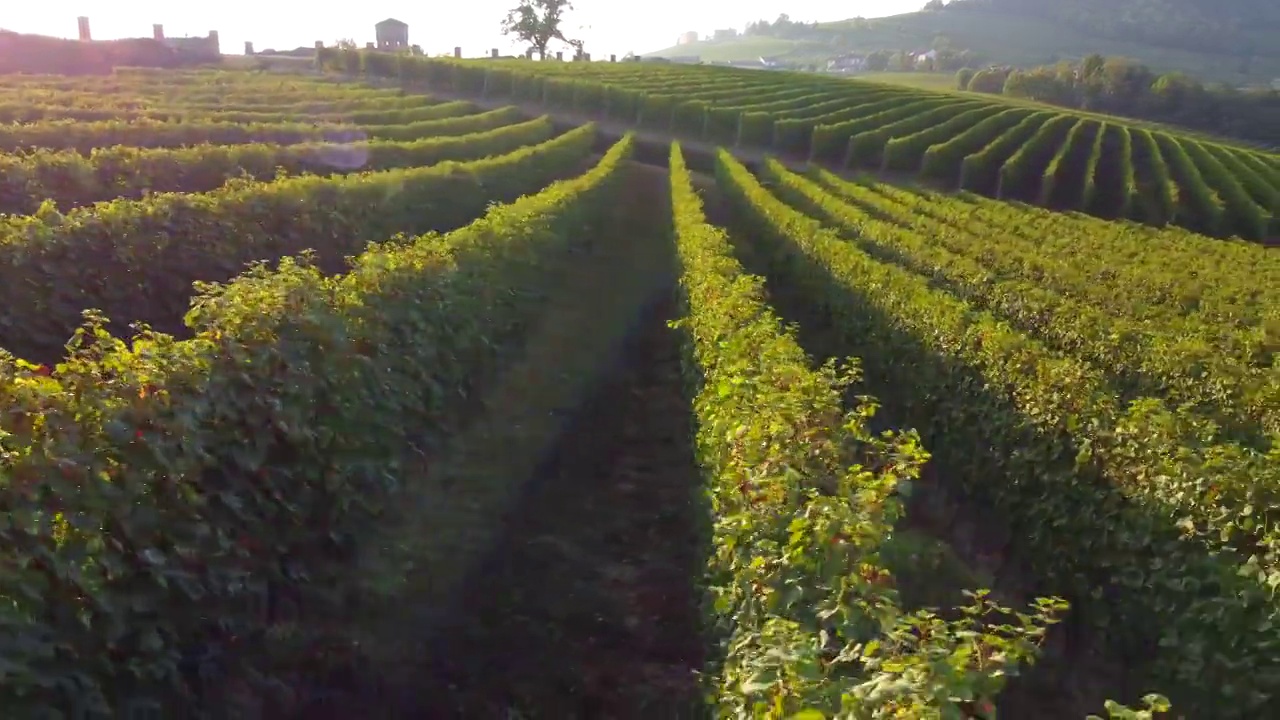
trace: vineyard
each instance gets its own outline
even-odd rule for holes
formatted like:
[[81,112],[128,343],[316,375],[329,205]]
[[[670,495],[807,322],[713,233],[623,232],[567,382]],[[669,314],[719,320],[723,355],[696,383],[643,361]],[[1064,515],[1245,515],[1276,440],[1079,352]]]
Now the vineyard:
[[1280,260],[1268,248],[1280,206],[1280,157],[1121,120],[1006,105],[984,98],[770,73],[626,63],[467,62],[326,51],[322,73],[126,69],[106,77],[0,76],[0,440],[0,597],[0,705],[14,718],[798,717],[863,719],[1261,717],[1280,692],[1280,450]]
[[973,93],[944,93],[818,75],[673,65],[655,67],[605,63],[553,65],[439,60],[399,64],[393,59],[332,51],[323,60],[333,70],[396,78],[434,90],[526,102],[673,133],[683,138],[742,148],[760,148],[839,170],[887,171],[914,175],[941,189],[959,189],[990,197],[1160,226],[1175,225],[1204,234],[1268,242],[1280,242],[1280,155],[1141,122],[1005,101]]

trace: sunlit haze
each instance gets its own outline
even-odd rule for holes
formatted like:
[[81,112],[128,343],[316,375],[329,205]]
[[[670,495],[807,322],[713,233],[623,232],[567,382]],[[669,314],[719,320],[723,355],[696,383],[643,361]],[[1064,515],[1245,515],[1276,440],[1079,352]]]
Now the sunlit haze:
[[[76,17],[89,16],[93,39],[150,37],[152,23],[162,23],[168,37],[202,36],[217,29],[223,53],[241,53],[245,41],[252,41],[257,49],[286,49],[349,38],[360,44],[374,40],[374,23],[392,16],[410,25],[410,41],[432,54],[451,51],[454,46],[463,46],[465,56],[480,55],[495,47],[507,52],[515,46],[498,32],[500,20],[518,0],[466,0],[462,2],[410,2],[403,0],[354,3],[299,2],[286,0],[229,0],[195,3],[149,0],[106,2],[102,0],[49,0],[26,3],[19,0],[7,0],[0,14],[0,28],[21,32],[73,38],[77,35]],[[586,40],[586,50],[596,55],[651,52],[674,45],[680,32],[694,30],[704,34],[725,26],[741,29],[749,20],[774,19],[785,11],[793,21],[828,21],[860,16],[875,17],[919,10],[925,0],[868,0],[864,2],[838,2],[834,0],[744,0],[728,3],[698,3],[679,0],[647,0],[638,4],[592,0],[575,0],[575,9],[566,19],[566,34]]]

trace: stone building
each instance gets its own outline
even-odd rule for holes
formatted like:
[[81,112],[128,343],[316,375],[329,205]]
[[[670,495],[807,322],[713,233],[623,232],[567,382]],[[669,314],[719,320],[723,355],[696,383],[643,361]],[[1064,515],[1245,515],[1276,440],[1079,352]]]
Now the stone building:
[[375,24],[377,49],[385,51],[409,50],[408,31],[408,25],[401,21],[390,18]]
[[206,37],[164,37],[162,25],[154,25],[153,32],[154,38],[167,46],[191,56],[206,60],[216,60],[221,57],[220,44],[218,30],[210,31]]

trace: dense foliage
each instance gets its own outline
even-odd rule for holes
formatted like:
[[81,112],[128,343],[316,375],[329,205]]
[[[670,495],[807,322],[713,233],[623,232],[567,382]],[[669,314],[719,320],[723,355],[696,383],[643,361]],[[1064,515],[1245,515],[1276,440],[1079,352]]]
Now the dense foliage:
[[[564,182],[551,181],[579,171],[594,139],[590,126],[545,143],[469,165],[248,185],[211,197],[164,196],[155,200],[210,213],[203,239],[181,231],[172,240],[171,251],[243,254],[255,241],[231,223],[236,212],[265,239],[299,220],[297,200],[315,203],[314,218],[297,226],[307,245],[260,247],[243,258],[277,257],[320,241],[320,251],[359,253],[345,275],[328,275],[306,258],[256,268],[224,285],[206,285],[192,298],[187,341],[145,330],[129,344],[108,334],[96,313],[54,369],[5,356],[0,364],[2,501],[8,521],[1,531],[11,570],[0,582],[6,600],[2,705],[16,717],[77,716],[100,711],[182,717],[197,709],[244,716],[240,687],[270,694],[313,657],[334,624],[346,620],[363,582],[360,557],[418,464],[416,449],[429,448],[458,427],[468,400],[513,350],[552,286],[573,269],[579,248],[608,217],[631,138],[618,142],[592,170]],[[154,249],[118,249],[102,255],[135,266],[127,272],[80,256],[67,264],[47,259],[35,273],[97,266],[101,281],[71,281],[98,305],[114,296],[146,308],[148,292],[171,292],[170,310],[191,291],[180,275],[205,272],[200,257],[163,267]],[[63,222],[96,226],[102,242],[127,243],[130,223],[148,223],[145,204],[119,202],[47,225],[54,236]],[[364,248],[359,239],[388,240],[394,233],[440,222],[424,206],[432,200],[448,207],[454,225],[484,217],[447,235],[428,234]],[[48,248],[53,236],[33,231],[25,242]],[[467,495],[465,487],[436,489],[440,498]],[[388,213],[393,196],[415,212]],[[54,217],[13,219],[33,229]],[[4,285],[17,293],[32,272]],[[270,192],[292,200],[272,210]],[[153,217],[175,222],[172,206]],[[66,235],[68,249],[87,235]],[[491,199],[514,201],[484,210]]]
[[[512,516],[545,450],[569,424],[562,408],[611,371],[600,366],[650,293],[678,301],[673,341],[666,406],[693,419],[692,450],[679,461],[708,533],[696,574],[709,661],[701,676],[709,712],[723,717],[864,720],[990,720],[1040,672],[1078,674],[1097,685],[1087,701],[1061,691],[1036,698],[1045,714],[1084,714],[1108,694],[1146,707],[1104,706],[1114,720],[1149,720],[1170,707],[1163,688],[1189,717],[1259,718],[1280,691],[1280,496],[1279,263],[1263,245],[1196,233],[1276,238],[1280,172],[1278,156],[1113,118],[958,95],[768,73],[626,64],[480,63],[327,50],[329,68],[397,77],[406,88],[376,90],[332,78],[135,70],[93,83],[66,77],[0,77],[0,112],[34,121],[5,130],[29,149],[1,156],[0,251],[0,594],[0,706],[15,717],[290,717],[301,688],[394,671],[420,681],[438,628]],[[835,167],[917,172],[961,193],[849,178],[813,164],[803,174],[767,157],[752,170],[722,148],[698,178],[675,143],[663,168],[633,164],[634,137],[603,143],[593,122],[567,131],[515,109],[528,103],[719,143],[772,148]],[[990,553],[977,553],[946,528],[928,540],[992,574],[964,573],[943,601],[918,602],[911,574],[930,572],[911,513],[943,495],[992,520]],[[638,597],[556,607],[612,657],[635,648],[575,616],[579,607],[616,607],[619,628],[672,600]],[[564,563],[615,584],[654,590],[653,568],[589,565],[590,548],[554,547]],[[240,142],[253,134],[309,125],[320,116],[367,135],[333,142]],[[493,111],[412,95],[425,87],[514,105]],[[392,641],[371,650],[353,626],[393,603],[402,609],[361,627]],[[458,472],[458,455],[503,454],[486,472]],[[560,305],[593,309],[566,324]],[[553,672],[538,680],[566,695]]]
[[[603,116],[696,139],[789,151],[831,167],[913,171],[981,193],[1162,225],[1174,224],[1211,234],[1268,242],[1276,239],[1280,161],[1276,155],[1107,117],[1107,124],[1141,136],[1139,143],[1130,142],[1128,158],[1113,154],[1126,143],[1112,139],[1108,163],[1093,160],[1099,117],[1072,112],[1032,114],[1010,124],[1014,116],[1001,113],[1016,106],[971,95],[909,89],[821,76],[758,72],[700,66],[637,67],[629,64],[460,61],[403,57],[387,74],[453,92],[534,102],[595,117]],[[322,55],[324,66],[343,70],[354,64],[376,74],[379,69],[350,60],[339,50]],[[1069,131],[1083,120],[1081,135]]]
[[[1130,682],[1169,688],[1177,705],[1217,717],[1250,717],[1276,690],[1277,669],[1270,652],[1277,609],[1270,595],[1275,472],[1274,426],[1254,413],[1276,403],[1261,398],[1229,408],[1204,377],[1180,384],[1174,376],[1195,373],[1188,336],[1196,326],[1205,335],[1230,332],[1217,314],[1240,300],[1210,300],[1191,318],[1152,300],[1155,277],[1176,288],[1192,284],[1167,268],[1214,268],[1225,284],[1250,283],[1220,256],[1243,253],[1267,269],[1273,265],[1262,249],[1027,210],[981,200],[960,200],[844,181],[819,171],[816,184],[772,163],[764,175],[790,207],[755,190],[757,200],[739,205],[745,221],[768,229],[756,234],[777,280],[794,287],[811,309],[803,321],[832,329],[836,349],[862,355],[870,384],[895,414],[917,425],[926,444],[965,491],[1002,510],[1018,555],[1034,568],[1041,592],[1062,592],[1073,604],[1076,622],[1101,634],[1126,667]],[[721,154],[731,191],[758,186]],[[1088,274],[1093,267],[1123,270],[1127,280]],[[1146,338],[1143,348],[1116,345],[1115,337]],[[1265,313],[1266,299],[1244,305]]]
[[62,214],[48,207],[32,216],[14,216],[0,223],[0,272],[12,279],[0,284],[5,301],[0,324],[0,346],[34,359],[54,360],[78,323],[81,309],[94,306],[121,324],[139,321],[178,333],[193,281],[224,281],[253,261],[314,250],[319,267],[331,272],[343,269],[344,258],[358,252],[367,242],[387,240],[396,234],[451,230],[478,216],[492,201],[507,202],[578,170],[593,145],[594,127],[584,126],[541,144],[523,147],[507,154],[469,162],[325,177],[305,176],[266,183],[237,183],[209,194],[160,194],[141,200],[119,200]]
[[201,144],[238,144],[257,143],[292,144],[311,141],[348,142],[363,140],[411,140],[428,136],[458,135],[504,126],[522,118],[516,108],[508,107],[469,115],[470,107],[460,103],[442,106],[441,116],[400,125],[357,125],[353,123],[318,124],[309,122],[245,123],[224,121],[214,118],[175,123],[141,118],[126,122],[113,120],[97,122],[62,121],[58,120],[0,126],[0,149],[11,152],[39,149],[71,149],[87,154],[96,148],[113,145],[154,148],[180,147]]
[[[143,148],[121,145],[94,148],[87,156],[72,150],[39,150],[23,155],[0,155],[0,213],[31,214],[48,201],[64,210],[97,202],[164,192],[203,192],[215,190],[229,181],[238,178],[266,181],[284,175],[349,173],[423,166],[450,160],[469,160],[509,151],[550,138],[555,130],[546,117],[485,130],[488,120],[476,115],[478,131],[459,135],[431,135],[409,141],[377,140],[342,143],[310,142],[288,145],[257,143],[234,145],[202,144],[184,148]],[[453,133],[463,129],[455,124],[446,130]]]
[[813,370],[792,329],[785,328],[766,304],[762,279],[742,272],[725,232],[708,224],[677,145],[670,156],[676,241],[680,261],[687,371],[696,392],[697,445],[714,511],[714,553],[710,560],[708,605],[721,646],[713,691],[719,716],[787,718],[802,710],[838,718],[952,718],[968,707],[987,717],[993,696],[1034,656],[1047,624],[1055,623],[1062,603],[1042,599],[1029,615],[1016,615],[978,594],[959,620],[948,622],[926,611],[912,616],[900,609],[892,575],[877,556],[902,512],[899,484],[915,479],[926,456],[913,433],[875,435],[868,427],[876,407],[869,397],[849,412],[842,409],[844,389],[857,380],[856,367],[839,372],[833,363]]
[[1166,122],[1259,143],[1265,146],[1280,147],[1280,89],[1239,90],[1225,85],[1206,86],[1190,76],[1180,73],[1158,74],[1146,66],[1131,60],[1115,57],[1106,58],[1095,55],[1076,63],[1067,62],[1028,70],[996,70],[984,71],[1002,78],[1004,82],[991,82],[972,74],[958,76],[959,89],[994,93],[1070,107]]

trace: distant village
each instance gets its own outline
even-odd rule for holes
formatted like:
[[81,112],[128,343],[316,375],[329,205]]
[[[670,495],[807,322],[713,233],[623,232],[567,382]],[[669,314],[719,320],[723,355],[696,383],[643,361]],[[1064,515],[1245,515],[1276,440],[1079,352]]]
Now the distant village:
[[[193,59],[216,60],[222,55],[218,32],[212,29],[204,37],[167,37],[162,24],[152,24],[152,39]],[[409,24],[394,18],[388,18],[375,24],[375,40],[365,43],[365,49],[384,52],[412,52],[423,54],[421,47],[409,43]],[[623,60],[717,65],[746,68],[769,69],[795,69],[792,64],[781,58],[761,57],[754,60],[726,61],[705,61],[698,55],[683,55],[664,58],[641,58],[629,53]],[[822,65],[808,69],[839,73],[859,73],[868,70],[868,54],[844,53],[829,59]],[[301,47],[289,50],[268,49],[256,52],[252,41],[244,43],[244,55],[310,57],[316,50],[325,46],[324,41],[316,41],[313,47]],[[702,40],[716,42],[733,40],[740,35],[738,29],[718,29],[704,38],[695,31],[683,33],[677,38],[677,45],[691,45]],[[904,64],[921,69],[931,69],[938,60],[938,52],[934,50],[905,53]],[[89,17],[78,17],[79,41],[92,41]],[[591,61],[591,55],[580,50],[568,59],[572,61]],[[485,55],[494,58],[505,57],[495,47]],[[463,58],[463,48],[455,46],[452,55]],[[564,52],[555,52],[555,60],[565,60]],[[608,60],[617,62],[617,55],[610,55]],[[525,56],[532,57],[532,50]]]
[[[153,24],[152,39],[194,60],[210,61],[220,59],[221,53],[218,31],[213,30],[203,37],[186,37],[176,38],[166,37],[162,24]],[[409,40],[409,24],[394,18],[388,18],[375,24],[375,40],[365,43],[365,50],[385,52],[401,52],[408,51],[424,55],[421,46],[411,44]],[[248,56],[287,56],[310,57],[319,49],[326,47],[324,41],[317,40],[312,47],[301,47],[289,50],[266,49],[257,52],[252,41],[245,41],[244,54]],[[78,40],[85,42],[92,42],[89,17],[80,16],[78,20]],[[568,59],[572,61],[591,61],[591,54],[579,49]],[[497,48],[493,48],[484,56],[494,58],[515,56],[502,56]],[[463,48],[455,47],[452,54],[456,57],[463,57]],[[554,53],[555,60],[565,60],[565,52],[559,51]],[[628,54],[623,60],[636,60],[635,56]],[[617,55],[609,55],[609,61],[618,61]],[[531,49],[524,57],[533,57]]]
[[[189,55],[213,59],[219,58],[222,54],[217,30],[211,30],[206,37],[192,37],[170,38],[165,36],[162,24],[152,24],[152,38],[166,46]],[[89,17],[82,16],[77,18],[78,24],[78,39],[83,42],[88,42],[92,41]]]

